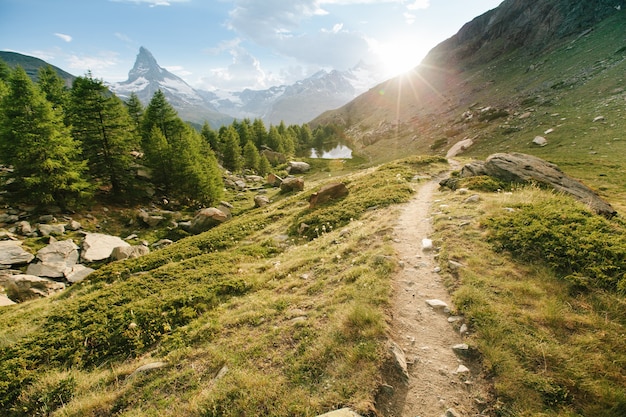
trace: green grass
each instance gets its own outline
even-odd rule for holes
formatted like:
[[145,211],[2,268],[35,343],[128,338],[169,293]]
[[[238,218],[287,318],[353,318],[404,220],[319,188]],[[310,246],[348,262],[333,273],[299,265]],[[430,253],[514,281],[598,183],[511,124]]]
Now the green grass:
[[[8,416],[37,415],[85,416],[112,415],[282,416],[286,415],[313,416],[346,405],[365,413],[371,410],[384,351],[390,274],[396,267],[390,240],[392,206],[411,198],[413,177],[442,170],[442,159],[412,157],[371,171],[341,177],[348,185],[350,196],[310,210],[306,199],[319,186],[314,182],[303,193],[270,195],[276,201],[263,209],[246,208],[231,220],[203,234],[192,236],[140,258],[104,265],[87,280],[50,299],[32,301],[0,310],[0,409]],[[333,224],[317,235],[293,234],[294,226],[305,220],[316,227]],[[144,374],[131,375],[140,364],[164,360],[169,366]]]
[[480,352],[485,371],[494,383],[496,416],[570,416],[585,415],[620,416],[626,411],[626,377],[623,373],[626,357],[623,347],[623,336],[626,329],[626,302],[619,283],[623,276],[624,225],[622,221],[608,221],[592,214],[582,205],[569,198],[527,186],[509,193],[481,193],[481,204],[463,204],[463,196],[446,191],[442,202],[445,206],[435,220],[435,237],[442,245],[441,262],[443,267],[449,259],[461,262],[466,267],[446,273],[446,280],[453,292],[455,305],[470,323],[470,344]]

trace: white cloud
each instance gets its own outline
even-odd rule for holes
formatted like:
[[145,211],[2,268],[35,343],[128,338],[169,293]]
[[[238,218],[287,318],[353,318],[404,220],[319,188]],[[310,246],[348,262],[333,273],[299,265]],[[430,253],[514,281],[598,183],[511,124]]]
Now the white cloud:
[[150,7],[165,6],[171,6],[172,3],[184,3],[190,0],[108,0],[112,2],[125,3],[146,4]]
[[127,43],[131,43],[133,42],[131,38],[128,36],[122,33],[118,32],[114,33],[115,37],[122,41]]
[[430,6],[430,0],[412,0],[412,2],[407,5],[407,9],[412,10],[428,9]]
[[194,73],[186,69],[182,66],[166,66],[165,69],[177,75],[182,78],[188,77],[189,76],[193,74]]
[[110,68],[114,68],[118,63],[118,54],[115,52],[102,52],[95,56],[86,56],[70,55],[64,58],[67,62],[68,68],[77,72],[81,75],[88,71],[92,71],[95,74]]
[[266,89],[276,81],[271,74],[266,73],[263,69],[259,60],[238,44],[238,40],[224,42],[211,50],[212,52],[217,53],[228,50],[231,56],[231,63],[225,67],[214,68],[209,71],[210,75],[201,78],[199,81],[201,88],[212,89],[220,89],[224,90],[249,88],[254,89]]
[[68,43],[72,41],[72,36],[66,34],[60,33],[54,33],[55,36],[59,38]]
[[407,24],[411,25],[415,22],[417,18],[415,14],[409,12],[405,12],[403,15]]

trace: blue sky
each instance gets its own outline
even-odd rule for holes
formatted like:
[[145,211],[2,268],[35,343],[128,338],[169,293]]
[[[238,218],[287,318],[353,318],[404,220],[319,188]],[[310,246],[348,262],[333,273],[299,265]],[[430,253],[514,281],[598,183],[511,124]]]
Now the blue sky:
[[179,76],[195,88],[237,90],[245,88],[261,89],[302,79],[323,68],[344,70],[353,67],[361,60],[370,63],[381,63],[390,77],[416,66],[431,48],[456,33],[464,23],[499,5],[502,0],[0,0],[0,50],[17,52],[38,57],[75,75],[83,75],[89,70],[97,77],[109,82],[124,81],[133,65],[140,46],[147,48],[161,65]]

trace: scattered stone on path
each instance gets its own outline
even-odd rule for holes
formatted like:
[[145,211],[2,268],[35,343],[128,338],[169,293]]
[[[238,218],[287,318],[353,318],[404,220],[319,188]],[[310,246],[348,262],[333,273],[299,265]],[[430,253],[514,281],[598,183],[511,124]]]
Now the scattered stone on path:
[[462,417],[462,414],[461,414],[453,408],[448,408],[445,413],[445,417]]
[[425,238],[423,239],[422,240],[422,251],[431,251],[433,248],[433,242],[431,239]]
[[456,354],[460,356],[467,356],[469,352],[469,347],[467,344],[463,343],[462,344],[458,344],[453,346],[452,349],[455,353]]
[[461,364],[461,365],[457,366],[459,367],[452,373],[457,374],[466,374],[470,373],[470,370],[466,366]]
[[318,417],[361,417],[361,416],[353,411],[349,408],[344,408],[337,410],[333,411],[317,416]]
[[462,324],[459,330],[460,335],[464,336],[465,335],[468,333],[468,327],[465,323],[463,324]]
[[398,373],[401,378],[406,382],[408,382],[409,378],[408,368],[405,354],[403,350],[394,342],[390,342],[389,350],[391,354],[395,369]]
[[437,310],[445,312],[449,312],[449,306],[443,301],[436,299],[430,299],[425,301],[428,306],[429,306],[435,310]]

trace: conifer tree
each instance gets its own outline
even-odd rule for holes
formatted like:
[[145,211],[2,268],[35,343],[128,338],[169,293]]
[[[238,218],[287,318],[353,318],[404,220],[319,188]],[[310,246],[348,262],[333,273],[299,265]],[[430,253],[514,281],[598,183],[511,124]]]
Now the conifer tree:
[[267,146],[274,151],[283,153],[285,150],[283,145],[283,141],[279,132],[276,126],[270,126],[266,141]]
[[201,131],[201,135],[206,143],[209,145],[211,150],[215,153],[219,152],[218,135],[211,127],[208,122],[205,121],[202,127]]
[[134,128],[137,135],[141,136],[141,129],[144,110],[143,106],[137,95],[133,92],[125,103],[127,108],[128,113],[133,123]]
[[134,174],[130,168],[133,162],[131,151],[138,148],[138,139],[135,135],[131,119],[123,102],[116,96],[111,94],[101,80],[94,79],[89,72],[85,77],[79,77],[74,80],[71,93],[70,118],[74,137],[82,142],[83,150],[83,156],[87,159],[90,173],[97,183],[111,187],[112,195],[117,198],[130,196],[129,192],[134,189]]
[[262,176],[263,176],[267,175],[270,171],[271,169],[271,165],[265,154],[260,154],[258,174]]
[[241,170],[242,166],[241,149],[239,143],[239,138],[236,130],[230,125],[224,132],[220,139],[223,149],[223,154],[222,163],[224,167],[232,172],[237,172]]
[[201,135],[181,120],[175,110],[166,100],[162,92],[157,91],[146,109],[143,122],[143,132],[149,129],[149,134],[144,136],[144,149],[148,165],[155,170],[153,179],[156,185],[162,187],[167,194],[180,199],[188,203],[198,202],[204,204],[209,204],[221,197],[223,190],[221,175],[217,162],[213,153],[205,146]]
[[39,87],[44,94],[46,99],[50,102],[55,110],[60,111],[66,111],[69,101],[69,92],[64,81],[50,65],[45,66],[40,68],[38,72],[38,81],[37,83]]
[[63,123],[60,113],[53,110],[52,106],[22,68],[18,67],[11,75],[7,92],[2,99],[0,107],[0,161],[14,166],[14,170],[10,175],[13,181],[9,197],[18,202],[33,204],[44,206],[48,204],[56,204],[63,209],[74,207],[91,197],[91,187],[84,177],[87,165],[79,160],[80,144],[72,138],[68,129]]
[[260,156],[258,150],[252,141],[248,141],[244,146],[243,151],[243,167],[257,172],[259,171]]
[[261,150],[264,145],[267,145],[267,139],[268,133],[266,127],[261,119],[255,119],[252,124],[252,134],[253,140],[258,149]]

